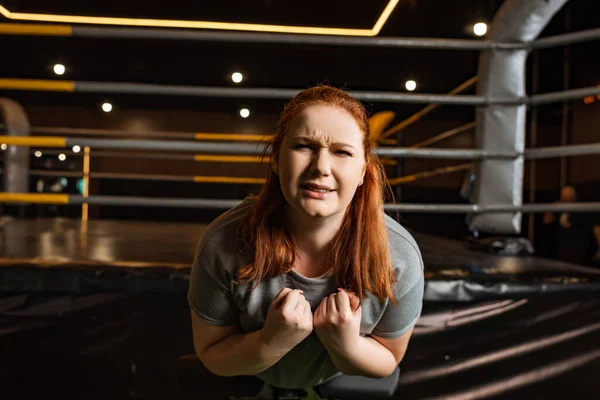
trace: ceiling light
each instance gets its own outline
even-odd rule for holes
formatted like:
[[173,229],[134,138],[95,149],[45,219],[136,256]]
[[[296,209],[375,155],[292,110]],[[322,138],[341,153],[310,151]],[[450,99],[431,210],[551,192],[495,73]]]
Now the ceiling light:
[[62,153],[58,155],[58,159],[61,161],[65,161],[66,159],[66,155]]
[[478,36],[482,36],[486,34],[488,28],[486,23],[483,23],[481,22],[474,25],[473,30],[474,34]]
[[65,73],[66,69],[64,65],[60,64],[55,64],[53,68],[55,74],[58,75],[62,75]]
[[35,157],[39,158],[42,157],[42,153],[41,151],[37,151],[34,153]]
[[81,150],[80,146],[76,145],[74,147],[73,145],[72,151],[75,153],[79,153]]
[[7,144],[3,143],[0,145],[0,147],[2,150],[6,150],[7,148]]
[[[242,23],[217,22],[211,21],[173,20],[141,18],[118,18],[102,16],[85,16],[12,12],[0,5],[0,14],[6,18],[13,20],[78,24],[118,25],[123,26],[173,28],[186,29],[202,29],[248,31],[267,32],[333,35],[364,36],[377,36],[398,4],[400,0],[389,0],[374,26],[369,29],[354,29],[338,28],[273,25]],[[73,32],[68,31],[58,30],[63,36],[71,36]]]
[[236,72],[232,74],[231,78],[234,83],[238,83],[242,82],[243,78],[243,75],[241,73],[237,72]]
[[102,110],[107,113],[112,111],[112,107],[113,108],[111,103],[103,103],[102,106]]
[[240,115],[242,118],[246,118],[250,115],[250,111],[247,109],[245,108],[240,110]]
[[415,90],[417,85],[415,81],[414,80],[410,80],[405,83],[405,86],[408,91],[413,91]]

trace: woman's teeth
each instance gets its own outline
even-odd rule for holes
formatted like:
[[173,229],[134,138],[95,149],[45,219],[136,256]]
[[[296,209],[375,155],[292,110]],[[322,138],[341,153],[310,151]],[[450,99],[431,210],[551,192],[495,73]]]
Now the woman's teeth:
[[324,193],[330,192],[333,190],[321,189],[308,186],[301,186],[305,189],[315,192]]

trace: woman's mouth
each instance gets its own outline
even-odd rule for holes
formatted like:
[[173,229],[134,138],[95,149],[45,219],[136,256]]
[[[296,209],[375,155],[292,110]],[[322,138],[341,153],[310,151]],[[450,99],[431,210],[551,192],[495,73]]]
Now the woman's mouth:
[[300,186],[303,190],[304,194],[308,197],[314,199],[323,200],[327,198],[329,193],[333,192],[335,190],[327,186],[314,184],[301,184]]
[[299,185],[304,189],[319,193],[326,193],[334,191],[333,189],[327,186],[314,184],[303,184]]

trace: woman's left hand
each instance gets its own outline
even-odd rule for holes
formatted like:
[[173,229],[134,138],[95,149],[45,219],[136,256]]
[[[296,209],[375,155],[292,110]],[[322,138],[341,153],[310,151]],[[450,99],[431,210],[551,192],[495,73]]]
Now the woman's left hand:
[[338,292],[324,298],[314,314],[313,319],[314,330],[325,347],[329,350],[333,350],[339,353],[344,353],[354,348],[360,339],[361,311],[360,302],[357,296],[351,293],[341,289]]

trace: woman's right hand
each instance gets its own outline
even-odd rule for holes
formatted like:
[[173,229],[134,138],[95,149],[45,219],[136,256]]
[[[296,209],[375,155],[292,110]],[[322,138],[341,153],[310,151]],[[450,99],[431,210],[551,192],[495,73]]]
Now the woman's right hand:
[[313,329],[313,317],[311,307],[309,303],[305,298],[302,291],[288,288],[283,288],[272,302],[268,311],[265,324],[260,333],[261,341],[266,345],[286,353],[310,335]]

